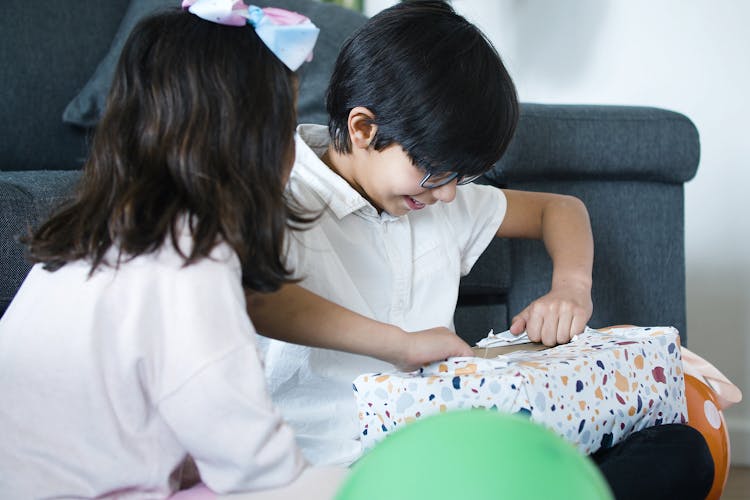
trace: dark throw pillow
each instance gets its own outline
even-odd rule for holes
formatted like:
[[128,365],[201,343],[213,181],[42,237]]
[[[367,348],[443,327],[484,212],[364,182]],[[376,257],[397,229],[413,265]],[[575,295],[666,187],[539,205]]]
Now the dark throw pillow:
[[[274,0],[253,2],[263,7],[268,6],[283,8],[301,13],[309,17],[320,28],[321,32],[314,51],[313,61],[302,66],[298,72],[300,79],[300,93],[298,103],[298,122],[327,124],[324,98],[328,83],[339,49],[348,36],[365,22],[367,18],[361,14],[335,5],[312,0]],[[179,0],[132,0],[107,53],[97,67],[93,75],[80,92],[67,106],[63,114],[63,122],[87,128],[95,126],[102,114],[120,52],[130,32],[140,19],[160,8],[179,6]]]
[[63,113],[63,122],[86,128],[90,128],[96,125],[102,113],[111,84],[115,68],[126,39],[139,20],[160,8],[173,7],[180,5],[177,0],[131,0],[130,4],[113,39],[108,52],[99,64],[91,77],[83,88],[66,107]]

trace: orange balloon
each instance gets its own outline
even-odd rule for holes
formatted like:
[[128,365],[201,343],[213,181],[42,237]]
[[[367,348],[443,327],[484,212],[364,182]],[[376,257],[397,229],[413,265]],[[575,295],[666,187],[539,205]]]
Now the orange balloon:
[[714,394],[710,387],[698,378],[685,374],[685,392],[688,414],[688,425],[698,430],[703,436],[707,443],[714,462],[715,471],[712,487],[707,497],[708,500],[718,500],[726,484],[730,466],[730,445],[727,427],[725,421]]

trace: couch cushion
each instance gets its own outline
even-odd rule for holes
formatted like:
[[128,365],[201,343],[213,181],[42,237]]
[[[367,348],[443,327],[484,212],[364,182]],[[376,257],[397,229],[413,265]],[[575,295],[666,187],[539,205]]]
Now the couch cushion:
[[128,0],[117,0],[82,2],[62,2],[52,5],[24,0],[3,0],[0,18],[0,32],[3,40],[0,47],[0,170],[65,169],[79,168],[85,155],[86,132],[62,123],[61,116],[66,105],[87,80],[106,51],[128,4]]
[[24,279],[31,266],[25,255],[25,247],[18,241],[19,237],[28,233],[30,228],[37,226],[53,209],[69,197],[80,175],[80,171],[36,171],[32,172],[0,172],[0,261],[2,268],[0,275],[0,316],[2,315]]

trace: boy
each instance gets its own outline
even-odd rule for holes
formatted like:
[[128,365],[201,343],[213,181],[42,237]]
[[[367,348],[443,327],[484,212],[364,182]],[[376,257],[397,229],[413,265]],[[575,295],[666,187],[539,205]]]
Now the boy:
[[[513,317],[511,331],[549,346],[564,343],[583,330],[592,313],[591,297],[593,242],[587,211],[579,200],[563,195],[510,191],[470,183],[499,160],[511,138],[519,116],[515,88],[496,51],[477,28],[456,13],[445,2],[403,2],[375,16],[345,43],[337,60],[327,93],[328,128],[304,124],[297,129],[296,160],[287,190],[294,198],[321,217],[311,229],[290,235],[288,263],[302,279],[301,286],[355,312],[412,331],[437,326],[452,328],[460,276],[467,274],[493,237],[542,238],[554,265],[550,291]],[[350,383],[358,374],[391,369],[387,365],[369,358],[269,341],[265,348],[266,374],[273,398],[296,431],[298,442],[312,463],[348,465],[361,455],[356,409]],[[301,290],[290,285],[258,302],[249,302],[251,316],[261,333],[299,327],[277,322],[279,308],[295,302]]]
[[[303,207],[322,215],[314,226],[289,237],[288,263],[302,279],[301,286],[355,312],[412,331],[437,326],[452,327],[460,276],[466,274],[494,236],[543,238],[555,265],[551,291],[513,318],[512,331],[549,345],[568,342],[573,335],[582,331],[593,310],[590,296],[593,244],[586,208],[577,199],[559,195],[510,191],[468,183],[487,170],[500,158],[511,138],[519,115],[515,89],[498,55],[481,33],[442,2],[409,2],[378,14],[345,44],[339,56],[328,91],[329,128],[306,124],[298,128],[297,155],[288,190]],[[296,399],[300,413],[290,409],[285,418],[315,432],[298,432],[300,442],[310,442],[313,462],[348,463],[360,454],[350,382],[360,373],[390,368],[369,359],[271,341],[265,357],[272,390],[283,394],[278,404]],[[288,287],[274,295],[250,303],[251,313],[260,330],[270,332],[275,324],[265,324],[263,310],[273,310],[278,318],[278,307],[298,302],[295,287]],[[342,429],[350,430],[333,453],[326,444],[343,436]],[[306,402],[311,398],[327,403],[312,409]]]

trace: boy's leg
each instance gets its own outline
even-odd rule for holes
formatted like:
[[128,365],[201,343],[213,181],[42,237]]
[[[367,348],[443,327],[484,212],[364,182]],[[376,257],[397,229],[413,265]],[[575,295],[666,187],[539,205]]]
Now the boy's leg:
[[714,475],[713,459],[703,436],[695,429],[686,425],[676,424],[669,424],[651,427],[635,433],[614,447],[594,453],[591,457],[596,463],[608,482],[617,500],[638,499],[663,499],[667,498],[692,499],[704,499],[711,488]]

